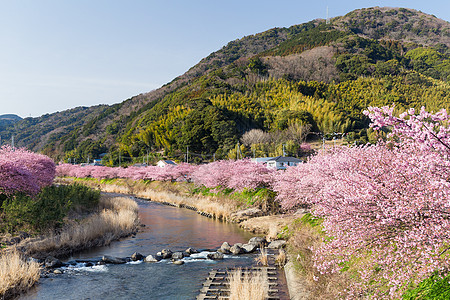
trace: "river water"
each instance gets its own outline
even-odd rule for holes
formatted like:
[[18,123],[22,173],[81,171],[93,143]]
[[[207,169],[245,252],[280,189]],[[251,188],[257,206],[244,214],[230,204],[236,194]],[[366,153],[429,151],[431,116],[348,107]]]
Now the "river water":
[[[239,256],[226,256],[224,260],[220,261],[187,258],[184,265],[174,265],[164,260],[157,263],[131,263],[119,265],[110,265],[87,267],[80,265],[76,267],[64,269],[64,274],[58,275],[51,274],[46,278],[41,278],[38,285],[19,299],[172,299],[194,299],[198,294],[204,280],[211,269],[238,266],[247,266],[253,263],[254,255],[243,255]],[[77,254],[67,260],[82,259],[94,259],[107,255],[121,257],[128,257],[136,251],[144,255],[155,254],[165,248],[169,248],[173,251],[183,251],[190,247],[198,249],[217,249],[225,240],[231,244],[247,242],[251,235],[232,224],[225,223],[200,216],[196,212],[185,209],[176,208],[142,200],[137,200],[139,207],[139,216],[142,224],[147,225],[133,238],[127,238],[120,241],[113,242],[110,246],[91,249]],[[198,256],[206,256],[206,251]]]

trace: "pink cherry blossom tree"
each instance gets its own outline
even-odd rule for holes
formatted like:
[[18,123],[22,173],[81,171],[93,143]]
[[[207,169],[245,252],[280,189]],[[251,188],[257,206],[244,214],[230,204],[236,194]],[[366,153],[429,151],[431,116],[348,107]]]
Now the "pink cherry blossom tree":
[[390,127],[389,142],[380,141],[377,145],[351,148],[336,148],[310,159],[308,163],[277,174],[274,180],[274,188],[283,206],[289,210],[304,205],[311,207],[314,214],[323,219],[323,227],[329,237],[320,248],[315,249],[315,263],[319,272],[338,272],[346,262],[351,261],[359,267],[360,281],[349,288],[349,296],[360,296],[371,292],[377,297],[398,297],[408,283],[421,281],[435,271],[444,270],[448,267],[450,220],[450,197],[449,126],[449,119],[445,110],[432,115],[423,109],[416,115],[412,109],[396,118],[391,107],[371,108],[365,113],[373,120],[373,128]]
[[0,192],[6,194],[10,195],[17,192],[21,192],[32,195],[37,193],[43,187],[51,185],[55,175],[55,165],[52,159],[44,155],[31,152],[23,148],[13,149],[9,146],[4,146],[0,148]]

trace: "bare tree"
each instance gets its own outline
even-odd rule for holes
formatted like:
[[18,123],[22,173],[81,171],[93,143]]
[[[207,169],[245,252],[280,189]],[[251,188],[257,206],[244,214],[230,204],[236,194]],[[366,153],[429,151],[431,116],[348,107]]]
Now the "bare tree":
[[270,135],[262,130],[258,129],[253,129],[249,131],[248,131],[241,136],[241,141],[244,145],[249,146],[253,144],[266,143],[270,141]]
[[288,140],[292,140],[297,143],[300,144],[304,142],[307,136],[310,132],[311,126],[311,124],[301,125],[297,123],[294,123],[289,126],[285,131],[285,138]]

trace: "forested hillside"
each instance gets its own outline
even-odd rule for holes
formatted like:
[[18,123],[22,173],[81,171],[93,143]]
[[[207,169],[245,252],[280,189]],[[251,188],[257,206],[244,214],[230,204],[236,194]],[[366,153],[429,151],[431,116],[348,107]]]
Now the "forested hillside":
[[450,108],[450,24],[433,16],[409,9],[377,7],[353,11],[344,16],[331,19],[328,25],[324,20],[316,20],[287,28],[276,28],[231,42],[202,60],[183,75],[157,90],[134,97],[116,105],[74,109],[37,118],[27,118],[13,126],[0,131],[2,138],[14,134],[20,145],[44,152],[58,159],[74,158],[80,161],[97,157],[101,153],[109,153],[106,159],[111,164],[119,162],[119,155],[137,157],[156,152],[182,160],[187,148],[206,159],[228,157],[244,133],[254,129],[278,137],[271,140],[271,147],[267,148],[262,141],[248,142],[240,149],[243,155],[256,151],[260,155],[277,155],[284,144],[289,155],[302,155],[299,137],[307,130],[313,132],[310,138],[321,134],[346,133],[349,142],[366,142],[371,140],[371,131],[367,130],[368,120],[361,112],[368,107],[395,104],[398,112],[410,107],[419,108],[424,105],[428,111],[436,111],[441,108]]
[[3,114],[5,115],[0,115],[0,130],[2,130],[8,127],[21,120],[22,118],[16,115],[12,114]]

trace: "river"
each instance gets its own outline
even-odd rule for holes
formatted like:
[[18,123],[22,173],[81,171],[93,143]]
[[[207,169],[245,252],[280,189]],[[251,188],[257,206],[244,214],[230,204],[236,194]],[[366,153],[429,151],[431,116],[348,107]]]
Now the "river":
[[[228,256],[222,261],[216,261],[201,259],[186,259],[185,265],[174,265],[164,260],[157,263],[131,263],[119,265],[110,265],[86,267],[82,265],[72,268],[65,268],[62,275],[51,274],[46,278],[41,278],[38,285],[19,299],[162,299],[195,299],[210,269],[250,265],[254,258],[253,254],[240,256]],[[114,242],[109,246],[90,249],[68,258],[67,261],[78,259],[94,259],[106,255],[121,257],[128,257],[136,251],[144,255],[155,254],[165,248],[169,248],[173,251],[183,251],[190,247],[198,249],[216,249],[225,241],[233,244],[238,242],[245,243],[252,236],[235,225],[214,220],[201,216],[194,211],[167,206],[152,202],[137,199],[139,206],[139,215],[141,223],[146,225],[136,236]],[[199,255],[205,256],[206,252]]]

